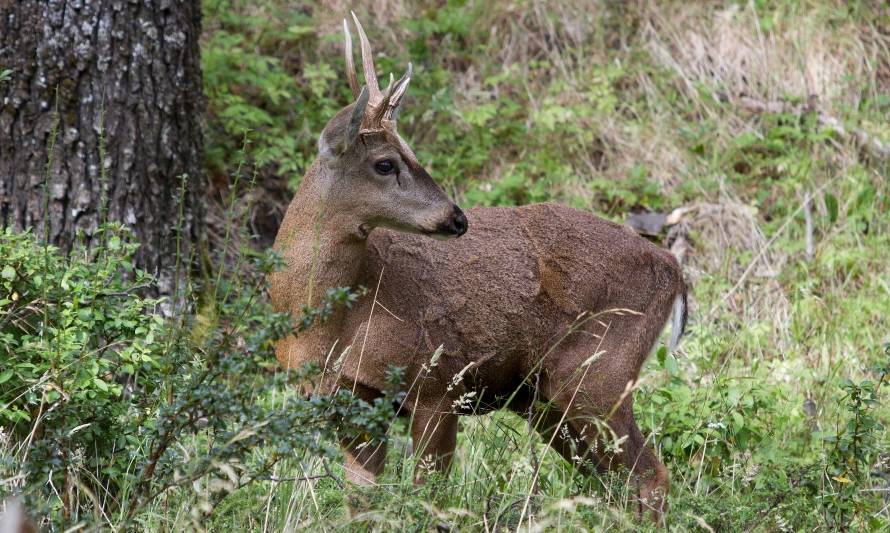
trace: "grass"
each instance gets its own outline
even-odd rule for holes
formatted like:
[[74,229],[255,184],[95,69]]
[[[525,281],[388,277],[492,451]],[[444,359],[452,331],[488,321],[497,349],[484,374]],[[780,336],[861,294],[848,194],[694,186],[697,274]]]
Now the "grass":
[[[767,1],[621,6],[576,1],[416,2],[377,0],[362,16],[383,70],[399,71],[410,57],[417,73],[400,126],[432,175],[463,205],[510,205],[553,199],[621,221],[631,210],[685,211],[662,242],[682,251],[692,302],[689,332],[676,356],[660,352],[646,364],[636,394],[636,416],[672,477],[667,528],[676,531],[881,531],[890,528],[890,446],[887,430],[867,422],[890,424],[890,406],[880,385],[890,363],[890,204],[886,147],[890,141],[890,20],[877,3]],[[172,490],[149,506],[137,522],[144,530],[367,531],[400,530],[640,530],[650,527],[635,520],[627,476],[584,477],[568,466],[515,415],[503,412],[462,419],[457,454],[449,476],[415,487],[404,421],[394,422],[387,470],[378,489],[343,486],[340,466],[316,455],[297,453],[278,462],[266,479],[220,490],[211,475]],[[243,215],[256,223],[258,209],[281,209],[309,160],[323,122],[347,100],[338,31],[345,6],[331,0],[318,5],[267,0],[260,2],[205,1],[204,71],[210,103],[208,165],[221,192],[220,221]],[[237,190],[221,170],[241,164],[228,158],[242,142],[245,129],[251,130],[255,188],[245,213],[234,213]],[[202,455],[207,443],[201,436],[181,442],[185,455]],[[285,406],[293,391],[261,397],[262,402]],[[857,401],[875,385],[874,403]],[[349,502],[363,502],[364,512],[349,513]],[[270,452],[259,447],[251,458],[259,462]],[[19,444],[7,437],[0,447],[11,450]]]

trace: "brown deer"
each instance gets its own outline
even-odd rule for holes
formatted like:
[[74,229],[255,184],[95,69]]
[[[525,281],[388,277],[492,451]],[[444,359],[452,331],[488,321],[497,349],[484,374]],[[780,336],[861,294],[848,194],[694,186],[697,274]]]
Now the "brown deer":
[[[348,81],[356,101],[338,112],[325,127],[318,142],[318,154],[287,211],[275,243],[287,266],[271,276],[271,298],[276,309],[299,315],[304,305],[318,306],[327,288],[365,286],[369,291],[351,308],[338,308],[328,320],[277,342],[277,358],[286,369],[313,362],[323,366],[330,386],[347,388],[368,401],[381,396],[389,367],[403,367],[410,388],[402,409],[410,413],[414,453],[446,471],[455,448],[459,415],[483,413],[505,407],[532,418],[544,439],[569,461],[605,470],[621,465],[630,470],[636,483],[639,509],[661,513],[669,485],[667,471],[648,447],[634,419],[631,394],[642,366],[673,310],[671,349],[677,344],[685,324],[687,292],[675,257],[622,226],[565,206],[544,204],[512,208],[475,208],[464,213],[431,178],[396,129],[396,117],[411,77],[411,64],[403,77],[380,91],[367,36],[353,13],[359,36],[366,87],[359,88],[353,63],[350,31],[344,19]],[[384,466],[386,451],[383,443],[343,441],[348,480],[372,485]]]

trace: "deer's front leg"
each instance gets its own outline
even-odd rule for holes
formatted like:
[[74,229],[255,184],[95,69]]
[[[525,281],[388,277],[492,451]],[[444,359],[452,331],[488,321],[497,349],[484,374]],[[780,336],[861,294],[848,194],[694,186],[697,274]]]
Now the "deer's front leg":
[[347,481],[362,486],[371,486],[376,484],[377,477],[384,469],[386,457],[386,444],[361,437],[346,439],[341,439],[341,445],[345,458],[344,470]]
[[442,413],[435,409],[418,408],[414,412],[411,429],[413,444],[413,452],[417,460],[415,468],[415,483],[423,483],[425,475],[433,471],[440,472],[446,474],[451,464],[455,450],[458,427],[457,415],[453,413]]

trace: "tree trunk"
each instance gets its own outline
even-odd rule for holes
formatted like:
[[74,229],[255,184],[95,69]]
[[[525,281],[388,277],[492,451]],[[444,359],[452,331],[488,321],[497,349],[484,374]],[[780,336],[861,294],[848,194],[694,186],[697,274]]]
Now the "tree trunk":
[[[106,220],[126,223],[141,244],[135,259],[137,266],[160,276],[161,292],[168,292],[179,232],[184,258],[193,250],[201,229],[202,140],[200,126],[203,101],[198,40],[200,33],[200,0],[0,0],[0,70],[12,69],[11,79],[0,83],[0,221],[17,230],[31,228],[67,253],[81,237],[87,244],[94,243],[98,226]],[[179,196],[183,183],[187,192]]]

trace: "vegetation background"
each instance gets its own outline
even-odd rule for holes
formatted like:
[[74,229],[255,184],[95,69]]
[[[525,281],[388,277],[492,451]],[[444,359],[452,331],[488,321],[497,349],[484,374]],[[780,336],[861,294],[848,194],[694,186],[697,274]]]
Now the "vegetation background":
[[[645,368],[635,404],[641,424],[673,477],[667,528],[678,531],[885,531],[890,529],[890,410],[884,386],[890,366],[890,185],[890,11],[883,2],[765,1],[703,3],[377,0],[361,7],[337,0],[205,0],[201,47],[206,113],[204,120],[208,273],[183,277],[168,300],[144,298],[139,289],[154,282],[130,264],[136,244],[122,225],[104,224],[102,246],[62,256],[30,235],[6,231],[0,241],[0,496],[19,494],[34,517],[49,529],[258,530],[637,530],[626,477],[584,478],[546,448],[519,417],[505,413],[463,419],[457,459],[449,476],[420,488],[413,486],[411,458],[391,462],[382,487],[369,491],[343,485],[333,434],[346,426],[390,435],[393,457],[405,455],[405,430],[384,404],[364,405],[347,397],[305,399],[293,393],[293,383],[312,376],[276,373],[270,343],[289,326],[265,302],[263,274],[277,265],[265,252],[299,177],[314,157],[317,137],[327,119],[348,102],[340,23],[351,7],[365,23],[381,73],[400,72],[410,59],[416,69],[399,127],[428,170],[462,206],[558,201],[620,221],[640,211],[674,214],[647,231],[682,258],[693,301],[689,333],[677,355],[658,351]],[[352,295],[333,292],[329,305],[347,305]],[[362,502],[369,512],[350,515],[348,502]],[[13,75],[0,67],[0,84]],[[306,316],[324,318],[323,307]]]

